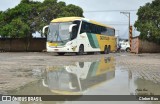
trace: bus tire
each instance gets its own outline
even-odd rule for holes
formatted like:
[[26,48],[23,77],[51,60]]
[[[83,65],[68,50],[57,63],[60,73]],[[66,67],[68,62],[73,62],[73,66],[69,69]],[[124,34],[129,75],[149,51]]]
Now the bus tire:
[[107,54],[111,53],[110,52],[110,44],[107,49]]
[[63,52],[61,52],[56,54],[60,55],[64,55],[66,53]]
[[104,54],[107,54],[108,48],[107,50],[107,46],[105,46],[104,49]]
[[104,54],[109,54],[110,52],[110,46],[107,47],[106,45],[104,49]]
[[84,51],[84,46],[81,44],[79,48],[79,51],[75,54],[79,55],[83,55]]

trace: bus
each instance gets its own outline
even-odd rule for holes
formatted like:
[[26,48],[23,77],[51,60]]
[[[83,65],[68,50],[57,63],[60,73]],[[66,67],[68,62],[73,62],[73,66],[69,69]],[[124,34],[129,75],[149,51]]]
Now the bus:
[[[63,17],[61,18],[53,19],[49,25],[43,27],[43,34],[45,34],[46,32],[47,31],[47,40],[46,45],[47,52],[54,52],[60,54],[58,55],[63,55],[66,53],[74,52],[75,53],[78,55],[81,55],[85,53],[89,53],[100,52],[104,54],[108,54],[113,51],[116,51],[116,42],[115,29],[111,27],[105,25],[92,20],[87,19],[82,17]],[[48,30],[49,31],[45,30],[48,29]]]

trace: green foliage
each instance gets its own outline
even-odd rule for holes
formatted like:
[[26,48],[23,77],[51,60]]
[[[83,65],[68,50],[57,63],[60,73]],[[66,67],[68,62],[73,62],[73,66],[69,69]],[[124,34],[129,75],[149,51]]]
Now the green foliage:
[[3,32],[2,35],[3,33],[2,37],[9,36],[7,37],[18,38],[16,37],[22,38],[27,36],[24,35],[28,35],[27,34],[29,30],[29,29],[28,25],[23,22],[22,21],[20,18],[16,18],[18,19],[13,19],[10,23],[4,26],[3,25],[2,32]]
[[[140,31],[140,38],[144,40],[147,40],[155,42],[159,44],[160,44],[160,4],[159,0],[155,0],[151,3],[148,3],[144,6],[139,8],[138,13],[137,11],[138,19],[135,23],[134,26],[138,29],[136,30]],[[151,36],[147,37],[148,33]]]
[[18,4],[15,8],[9,9],[5,11],[0,11],[0,36],[5,37],[19,38],[28,37],[32,38],[32,33],[37,32],[35,31],[41,32],[43,26],[48,25],[52,19],[60,17],[73,16],[78,16],[83,17],[83,11],[80,7],[73,5],[66,5],[65,2],[57,2],[57,0],[44,0],[44,2],[40,2],[28,0],[21,0],[20,4]]
[[60,17],[71,16],[78,16],[76,15],[82,16],[83,12],[83,11],[80,7],[72,5],[72,4],[69,5],[61,9],[61,14],[57,15]]
[[21,0],[21,3],[29,3],[30,0]]

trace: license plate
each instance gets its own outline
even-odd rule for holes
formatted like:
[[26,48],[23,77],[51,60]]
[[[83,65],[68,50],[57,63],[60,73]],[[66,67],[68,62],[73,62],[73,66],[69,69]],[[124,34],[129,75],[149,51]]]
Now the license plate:
[[58,44],[56,43],[49,43],[48,42],[49,46],[58,46]]
[[58,51],[58,49],[53,49],[56,51]]

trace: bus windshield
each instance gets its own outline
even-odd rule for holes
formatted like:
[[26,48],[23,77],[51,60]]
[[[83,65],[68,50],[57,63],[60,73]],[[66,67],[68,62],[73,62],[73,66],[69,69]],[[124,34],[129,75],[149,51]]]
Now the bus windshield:
[[47,41],[52,42],[60,42],[69,41],[70,39],[69,26],[73,23],[71,22],[65,22],[61,23],[50,23],[49,28],[47,39]]

